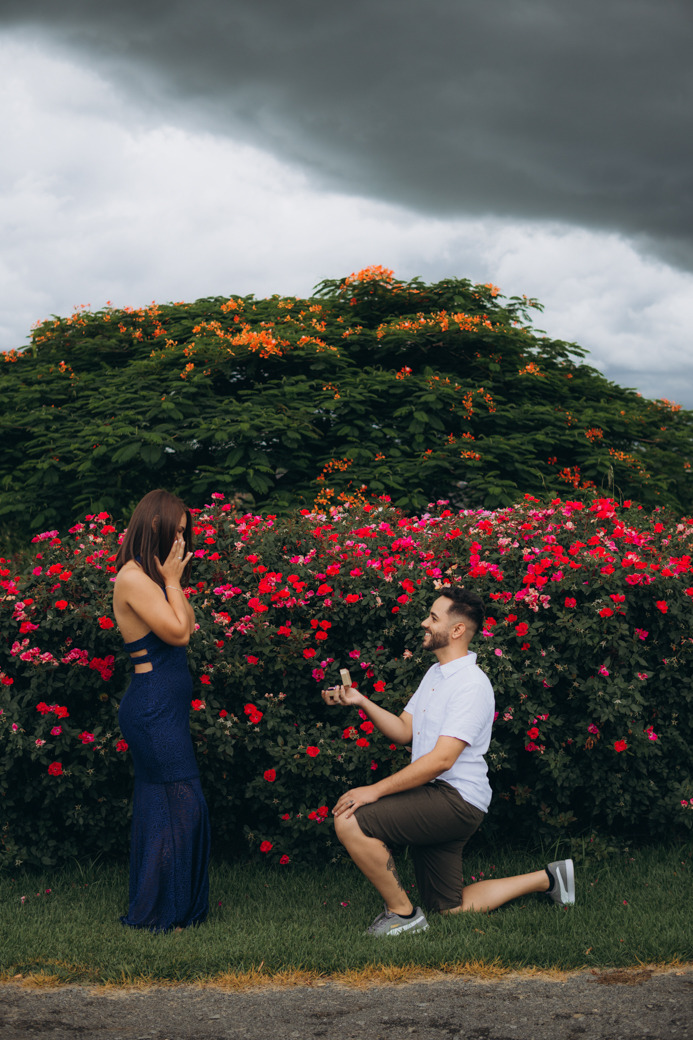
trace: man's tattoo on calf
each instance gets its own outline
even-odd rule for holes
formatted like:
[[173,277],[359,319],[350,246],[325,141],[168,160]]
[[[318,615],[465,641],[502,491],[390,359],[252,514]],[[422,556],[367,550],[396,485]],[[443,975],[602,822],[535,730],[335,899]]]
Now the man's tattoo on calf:
[[389,856],[386,865],[386,869],[392,873],[396,881],[399,888],[403,891],[405,891],[404,887],[398,875],[393,855],[391,851],[384,845],[389,854]]

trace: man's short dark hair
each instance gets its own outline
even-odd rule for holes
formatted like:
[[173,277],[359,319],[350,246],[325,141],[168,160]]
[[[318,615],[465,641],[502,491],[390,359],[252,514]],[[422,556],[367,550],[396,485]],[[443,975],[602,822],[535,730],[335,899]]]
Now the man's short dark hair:
[[447,598],[450,602],[448,612],[462,617],[473,624],[476,632],[483,627],[485,616],[485,606],[481,597],[461,586],[447,586],[439,590],[439,595]]

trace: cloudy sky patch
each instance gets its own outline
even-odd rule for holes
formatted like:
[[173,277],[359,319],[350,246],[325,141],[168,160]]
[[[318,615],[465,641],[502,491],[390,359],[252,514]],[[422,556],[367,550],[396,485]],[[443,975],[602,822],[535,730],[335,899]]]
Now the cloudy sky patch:
[[348,6],[307,0],[202,0],[98,5],[82,0],[4,2],[0,14],[1,105],[6,153],[0,176],[0,348],[22,345],[33,322],[81,304],[122,306],[229,293],[308,293],[317,282],[378,262],[395,269],[398,277],[464,277],[497,283],[506,296],[525,293],[544,302],[535,324],[557,338],[577,341],[591,352],[588,361],[624,385],[693,406],[693,217],[690,112],[693,22],[687,0],[515,0],[353,0]]

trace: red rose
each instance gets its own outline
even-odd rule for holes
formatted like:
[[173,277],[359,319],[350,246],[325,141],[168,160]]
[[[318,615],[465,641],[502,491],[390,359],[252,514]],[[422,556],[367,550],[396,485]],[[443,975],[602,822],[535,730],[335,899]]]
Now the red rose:
[[358,602],[361,596],[351,593],[353,594],[349,594],[345,597],[345,601],[350,604],[353,603]]
[[567,597],[564,604],[566,608],[572,608],[576,607],[577,603],[576,599],[569,597]]
[[515,627],[516,634],[520,637],[526,635],[528,631],[528,623],[522,622]]
[[255,665],[259,663],[259,659],[257,656],[251,655],[246,655],[246,659],[249,665]]
[[205,702],[196,698],[191,701],[191,705],[194,710],[197,711],[201,710],[205,708]]
[[356,740],[356,746],[361,747],[370,747],[370,742],[363,737]]
[[374,690],[377,692],[381,692],[386,688],[386,683],[382,680],[377,680],[373,685]]
[[103,629],[109,629],[114,627],[114,623],[112,619],[108,617],[100,617],[98,620],[99,626]]
[[614,748],[616,752],[621,752],[627,749],[628,746],[625,740],[621,739],[614,742]]
[[211,683],[211,678],[207,675],[202,675],[199,680],[201,684],[208,685]]
[[307,648],[302,652],[305,659],[310,659],[316,656],[316,651],[312,648]]
[[612,616],[614,612],[611,608],[605,607],[600,610],[599,613],[600,616],[605,618],[606,617]]
[[320,754],[320,749],[315,746],[308,746],[306,749],[306,753],[311,757],[315,757]]
[[273,847],[273,843],[266,840],[260,844],[260,851],[263,853],[268,853]]
[[62,765],[60,762],[52,762],[48,767],[48,774],[52,776],[59,776],[63,774]]
[[657,601],[656,606],[662,613],[666,613],[668,610],[668,605],[666,601]]
[[273,769],[269,769],[263,772],[264,780],[270,782],[274,782],[276,779],[276,771]]
[[282,866],[290,862],[290,857],[285,854],[280,857],[279,862]]
[[221,709],[219,712],[219,718],[223,718],[227,717],[228,713],[225,709]]
[[531,727],[527,732],[527,736],[532,740],[537,739],[539,735],[539,731],[537,727]]
[[86,731],[83,731],[79,736],[80,741],[85,745],[94,742],[95,739],[94,734]]
[[123,738],[117,742],[116,751],[123,752],[127,751],[129,746],[125,740]]
[[68,605],[68,601],[62,599],[57,601],[56,601],[54,605],[56,609],[61,610],[61,611],[67,609]]
[[322,631],[316,631],[315,636],[316,640],[326,640],[328,637],[326,632]]

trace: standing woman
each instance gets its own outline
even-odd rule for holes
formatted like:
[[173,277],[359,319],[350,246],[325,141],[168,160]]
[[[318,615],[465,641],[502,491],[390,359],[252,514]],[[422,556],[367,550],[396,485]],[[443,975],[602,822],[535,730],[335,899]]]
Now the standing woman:
[[189,581],[192,555],[191,515],[179,498],[161,489],[148,493],[136,507],[117,557],[113,607],[115,618],[134,666],[131,682],[119,707],[119,724],[133,757],[135,774],[130,865],[129,911],[121,920],[132,927],[163,931],[202,922],[208,911],[208,868],[210,837],[207,807],[202,791],[189,726],[192,681],[186,662],[186,648],[195,625],[194,612],[181,587]]

